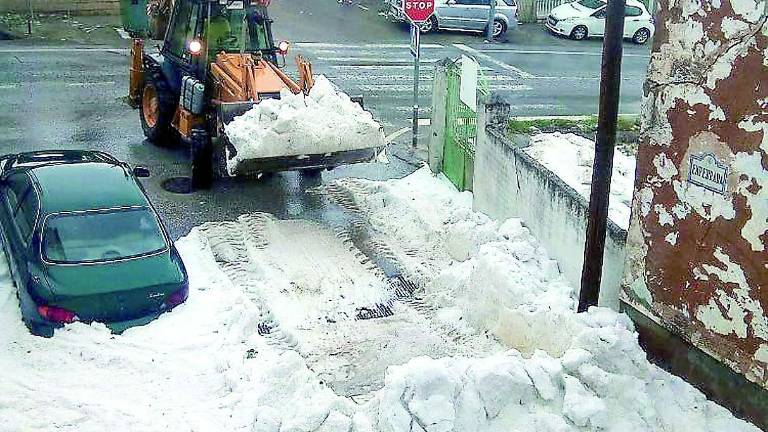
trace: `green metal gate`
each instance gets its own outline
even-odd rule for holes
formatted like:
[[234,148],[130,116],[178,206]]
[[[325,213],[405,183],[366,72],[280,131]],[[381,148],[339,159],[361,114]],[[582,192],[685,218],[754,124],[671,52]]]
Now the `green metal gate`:
[[[461,66],[455,62],[446,67],[446,78],[447,90],[446,95],[445,124],[442,168],[445,175],[460,191],[471,190],[474,165],[475,146],[477,137],[477,113],[460,100],[461,76]],[[486,96],[489,92],[487,81],[481,74],[478,78],[478,96]]]

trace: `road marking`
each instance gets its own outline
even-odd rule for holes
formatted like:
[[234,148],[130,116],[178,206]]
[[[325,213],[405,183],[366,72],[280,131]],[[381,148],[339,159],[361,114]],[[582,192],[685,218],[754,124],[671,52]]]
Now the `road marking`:
[[[419,118],[418,121],[418,125],[421,126],[431,126],[431,118]],[[411,117],[412,118],[408,118],[408,121],[411,125],[413,122],[413,118]]]
[[[382,60],[381,56],[375,56],[365,57],[361,56],[343,57],[329,57],[317,56],[315,59],[328,62],[337,62],[342,63],[359,62],[381,66],[386,66],[391,63],[394,65],[411,62],[414,62],[404,57],[400,59]],[[435,64],[441,61],[440,59],[431,59],[427,60],[423,59],[421,61],[422,64]]]
[[[340,70],[350,70],[355,71],[359,70],[372,71],[379,71],[383,70],[381,66],[377,65],[356,65],[342,64],[340,65],[329,65],[330,68]],[[387,70],[392,69],[400,69],[412,71],[414,65],[394,64],[390,65],[386,65]],[[421,70],[430,70],[434,69],[434,64],[421,65]],[[491,72],[495,69],[481,65],[481,70],[484,72]]]
[[[354,49],[377,48],[386,48],[409,49],[410,45],[406,44],[378,43],[380,44],[345,44],[333,43],[311,42],[297,42],[293,44],[298,47],[315,48],[350,48]],[[440,44],[421,44],[421,49],[435,49],[444,48],[444,46]]]
[[474,57],[482,59],[498,66],[506,70],[513,72],[517,74],[523,78],[535,78],[535,76],[516,67],[503,62],[479,51],[463,44],[453,44],[454,47]]
[[0,85],[0,90],[4,90],[15,89],[19,87],[18,85],[14,84],[3,84],[5,85]]
[[65,84],[69,87],[80,87],[101,86],[114,85],[117,83],[113,81],[109,81],[105,82],[92,82],[70,83]]
[[129,40],[132,39],[129,33],[122,28],[116,27],[114,27],[115,31],[118,33],[121,38],[125,40]]
[[[602,57],[602,52],[570,51],[559,51],[537,50],[504,49],[502,48],[492,48],[490,49],[483,49],[482,52],[487,53],[514,53],[518,54],[545,55],[574,55]],[[638,54],[624,53],[622,57],[650,58],[650,55],[642,54]]]
[[412,129],[408,127],[405,127],[391,134],[385,138],[385,143],[391,143],[398,138],[406,133]]
[[86,53],[90,52],[97,53],[101,53],[108,52],[118,54],[129,54],[129,49],[111,48],[8,48],[6,49],[0,49],[0,54],[13,53],[70,53],[74,52],[79,53]]

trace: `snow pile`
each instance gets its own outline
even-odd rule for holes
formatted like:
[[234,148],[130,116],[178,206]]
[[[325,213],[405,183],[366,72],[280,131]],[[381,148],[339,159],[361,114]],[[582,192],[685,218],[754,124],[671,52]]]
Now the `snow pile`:
[[[548,133],[544,133],[531,136],[530,145],[524,151],[554,173],[588,200],[590,196],[595,148],[594,142],[574,134]],[[624,154],[617,150],[614,156],[609,213],[610,219],[620,227],[627,229],[629,224],[631,203],[634,187],[636,164],[635,159]]]
[[[456,192],[442,175],[435,176],[425,167],[408,177],[392,181],[338,180],[335,185],[351,192],[354,200],[391,251],[405,251],[407,259],[400,259],[405,272],[422,276],[423,296],[441,319],[492,333],[513,350],[486,358],[419,358],[389,369],[385,386],[366,407],[378,431],[505,431],[518,430],[565,431],[656,431],[692,429],[710,431],[757,431],[752,425],[737,419],[687,383],[649,363],[628,318],[611,310],[594,308],[584,314],[575,314],[575,294],[525,227],[515,218],[499,224],[471,210],[471,194]],[[438,269],[430,279],[428,269]]]
[[0,431],[100,432],[110,430],[278,431],[269,424],[283,422],[284,430],[309,431],[342,431],[354,414],[354,404],[337,396],[320,382],[298,353],[274,348],[258,332],[258,325],[264,318],[259,307],[222,275],[207,243],[195,232],[176,243],[190,273],[190,297],[186,303],[147,326],[130,329],[120,336],[113,335],[102,325],[73,324],[57,331],[53,339],[32,337],[22,324],[17,299],[4,260],[0,253],[0,364]]
[[234,170],[239,162],[249,159],[283,156],[296,156],[327,153],[384,146],[383,128],[373,118],[372,114],[350,100],[349,96],[341,92],[337,93],[329,80],[323,76],[318,76],[312,89],[306,98],[303,93],[297,95],[287,90],[282,90],[280,99],[266,99],[225,126],[225,132],[238,153],[228,164],[230,171]]
[[[394,303],[392,317],[360,321],[349,316],[357,302],[381,301],[382,287],[377,274],[348,243],[334,237],[324,226],[298,221],[278,221],[266,215],[246,215],[233,222],[207,224],[176,243],[190,273],[190,300],[149,325],[114,336],[103,325],[72,324],[49,339],[34,338],[24,329],[8,270],[0,253],[0,360],[0,431],[20,431],[188,430],[201,431],[308,432],[630,431],[758,431],[707,399],[688,384],[648,363],[628,317],[603,308],[574,314],[574,295],[530,233],[515,219],[499,224],[471,210],[471,196],[451,191],[446,180],[423,169],[406,179],[384,182],[345,180],[335,184],[351,193],[362,216],[377,222],[375,235],[394,252],[407,274],[421,275],[425,288],[403,304]],[[480,357],[469,331],[493,333],[509,347]],[[424,356],[422,345],[466,345],[466,354]],[[340,393],[329,380],[367,380],[369,385],[353,386],[366,393]],[[364,363],[382,365],[394,359],[384,377]]]
[[582,329],[571,336],[573,341],[563,355],[557,358],[538,350],[530,358],[513,351],[481,359],[441,359],[417,358],[403,366],[390,368],[386,386],[368,408],[376,417],[376,430],[385,432],[404,431],[588,431],[633,432],[686,430],[709,431],[757,431],[754,427],[733,417],[727,410],[709,401],[699,392],[683,381],[649,364],[638,345],[627,318],[606,310],[595,310],[577,317]]

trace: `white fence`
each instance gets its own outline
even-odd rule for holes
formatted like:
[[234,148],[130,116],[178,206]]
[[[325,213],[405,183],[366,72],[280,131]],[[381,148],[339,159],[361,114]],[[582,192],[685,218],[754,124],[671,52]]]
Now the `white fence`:
[[535,6],[536,16],[537,20],[543,20],[547,18],[552,9],[562,4],[572,1],[573,0],[535,0]]

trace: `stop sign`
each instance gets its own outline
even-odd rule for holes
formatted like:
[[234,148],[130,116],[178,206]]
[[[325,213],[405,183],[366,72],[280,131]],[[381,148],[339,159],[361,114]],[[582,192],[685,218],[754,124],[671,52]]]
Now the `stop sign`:
[[406,16],[412,21],[417,23],[426,21],[434,14],[435,8],[435,0],[403,0],[403,10]]

